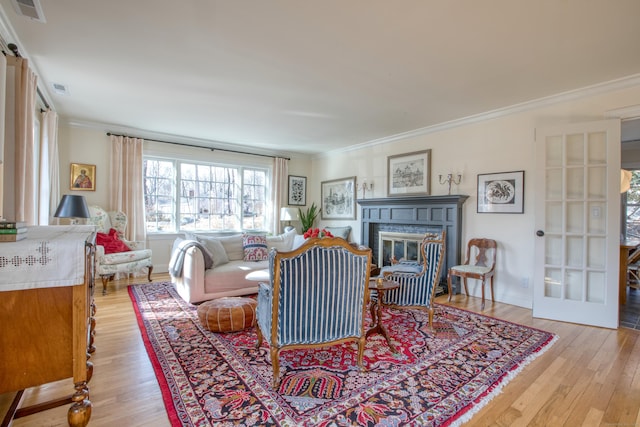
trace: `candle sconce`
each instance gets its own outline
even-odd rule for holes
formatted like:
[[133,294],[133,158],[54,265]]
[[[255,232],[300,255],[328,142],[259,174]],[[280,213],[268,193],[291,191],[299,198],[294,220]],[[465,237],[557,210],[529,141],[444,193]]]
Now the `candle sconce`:
[[363,179],[362,184],[359,186],[358,187],[359,190],[362,190],[362,199],[365,199],[366,191],[372,191],[373,187],[373,183],[367,184],[366,179]]
[[456,175],[449,173],[449,175],[448,173],[444,179],[443,175],[439,175],[439,180],[440,184],[445,185],[443,184],[448,184],[448,194],[451,195],[451,188],[452,184],[459,185],[461,181],[461,174]]

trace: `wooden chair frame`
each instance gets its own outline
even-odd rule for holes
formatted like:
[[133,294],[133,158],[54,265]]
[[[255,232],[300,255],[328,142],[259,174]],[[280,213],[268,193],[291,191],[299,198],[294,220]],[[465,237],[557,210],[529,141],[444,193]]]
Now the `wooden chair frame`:
[[[461,278],[466,295],[469,295],[467,284],[467,278],[479,280],[482,282],[482,300],[481,309],[484,310],[485,306],[485,283],[488,278],[490,282],[491,300],[495,303],[494,294],[494,278],[497,248],[497,243],[494,239],[478,238],[474,238],[469,240],[467,247],[466,256],[464,264],[450,267],[447,276],[448,291],[449,295],[448,300],[450,303],[452,296],[452,287],[451,280],[452,276],[457,276]],[[468,270],[469,266],[482,267],[489,267],[489,271],[478,271]],[[477,254],[472,264],[471,256],[477,249]],[[491,257],[487,256],[487,252],[491,252]]]

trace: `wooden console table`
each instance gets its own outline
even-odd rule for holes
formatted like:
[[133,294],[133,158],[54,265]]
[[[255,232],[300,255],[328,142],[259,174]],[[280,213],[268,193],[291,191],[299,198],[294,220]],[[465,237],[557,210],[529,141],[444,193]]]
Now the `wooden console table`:
[[[94,226],[51,226],[47,227],[29,227],[27,239],[17,242],[0,244],[0,393],[18,392],[10,411],[4,419],[3,424],[21,416],[69,403],[68,424],[74,427],[86,426],[90,420],[92,406],[90,401],[88,384],[92,373],[92,365],[88,358],[93,346],[94,311],[93,298],[94,241]],[[17,408],[24,389],[72,377],[75,391],[71,396],[25,408]]]

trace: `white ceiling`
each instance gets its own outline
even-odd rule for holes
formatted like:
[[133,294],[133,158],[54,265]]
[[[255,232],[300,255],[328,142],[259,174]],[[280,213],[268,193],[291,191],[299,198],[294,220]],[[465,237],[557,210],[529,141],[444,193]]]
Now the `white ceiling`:
[[[640,0],[494,0],[488,1],[466,0],[308,0],[223,1],[219,0],[40,0],[47,23],[38,23],[17,15],[9,0],[0,0],[3,38],[9,43],[16,43],[38,73],[41,91],[64,120],[114,131],[125,130],[134,136],[159,135],[169,139],[179,136],[204,141],[238,144],[260,151],[318,153],[364,143],[640,73]],[[70,95],[57,95],[52,89],[52,83],[67,85]]]

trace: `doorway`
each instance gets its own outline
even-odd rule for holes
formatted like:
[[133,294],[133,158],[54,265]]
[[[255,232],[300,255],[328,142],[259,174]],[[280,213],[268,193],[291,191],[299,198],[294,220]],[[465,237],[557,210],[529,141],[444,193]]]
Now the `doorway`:
[[[631,120],[622,120],[621,125],[621,168],[633,172],[629,191],[621,195],[621,210],[622,214],[621,221],[621,238],[640,238],[640,118]],[[640,330],[640,289],[634,289],[627,286],[625,290],[626,294],[626,304],[621,304],[619,314],[620,326]]]

